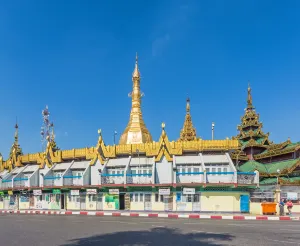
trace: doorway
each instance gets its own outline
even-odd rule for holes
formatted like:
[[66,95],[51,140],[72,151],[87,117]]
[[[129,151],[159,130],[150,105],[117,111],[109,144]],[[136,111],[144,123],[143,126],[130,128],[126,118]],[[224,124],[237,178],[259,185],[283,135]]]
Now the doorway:
[[120,199],[119,204],[119,209],[121,210],[125,210],[125,194],[120,194],[119,197],[119,201]]
[[61,194],[61,209],[65,209],[65,195],[63,194]]

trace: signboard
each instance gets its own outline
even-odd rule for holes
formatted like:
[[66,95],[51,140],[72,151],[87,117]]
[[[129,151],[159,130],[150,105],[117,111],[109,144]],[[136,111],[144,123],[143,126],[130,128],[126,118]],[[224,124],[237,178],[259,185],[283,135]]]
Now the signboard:
[[34,196],[38,196],[42,195],[42,190],[33,190],[33,194]]
[[119,189],[109,189],[109,194],[114,195],[119,195]]
[[61,193],[60,189],[53,189],[52,192],[54,194],[61,194]]
[[13,192],[12,191],[8,191],[8,195],[13,195]]
[[72,190],[70,191],[71,195],[72,196],[79,196],[79,190]]
[[0,196],[4,196],[4,192],[2,191],[0,191]]
[[195,193],[195,188],[183,188],[183,194],[188,195],[194,195]]
[[87,189],[86,192],[86,194],[91,195],[96,195],[97,193],[97,189]]
[[290,200],[298,200],[298,194],[295,192],[288,192],[287,195],[287,199]]
[[168,188],[164,189],[159,189],[159,195],[170,195],[170,189]]

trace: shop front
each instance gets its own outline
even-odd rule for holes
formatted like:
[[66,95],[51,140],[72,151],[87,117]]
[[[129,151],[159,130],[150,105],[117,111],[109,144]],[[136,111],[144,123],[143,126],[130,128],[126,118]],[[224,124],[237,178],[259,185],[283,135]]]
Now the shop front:
[[86,192],[86,210],[103,210],[103,194],[102,192],[98,192],[97,189],[87,189]]
[[176,211],[187,211],[200,212],[201,208],[201,205],[200,200],[201,194],[200,192],[196,192],[196,189],[194,188],[183,188],[182,191],[177,191],[176,194]]

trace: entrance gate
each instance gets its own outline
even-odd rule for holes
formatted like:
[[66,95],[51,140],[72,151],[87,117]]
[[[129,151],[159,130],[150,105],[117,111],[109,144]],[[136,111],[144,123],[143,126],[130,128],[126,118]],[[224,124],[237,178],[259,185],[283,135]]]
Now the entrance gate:
[[198,193],[199,194],[194,194],[194,199],[192,205],[192,211],[195,212],[200,212],[201,208],[200,198],[200,194]]

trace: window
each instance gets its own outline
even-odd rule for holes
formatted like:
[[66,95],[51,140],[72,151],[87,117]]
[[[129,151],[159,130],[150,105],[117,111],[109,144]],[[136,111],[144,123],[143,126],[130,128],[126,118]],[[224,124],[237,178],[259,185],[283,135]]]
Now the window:
[[140,202],[143,202],[143,193],[140,193]]
[[138,202],[138,194],[136,192],[135,197],[135,202]]
[[216,172],[216,168],[212,168],[212,170],[213,174],[211,175],[216,175],[215,172]]
[[96,196],[97,195],[89,194],[88,196],[89,202],[96,202],[97,201]]
[[206,172],[210,172],[210,168],[206,167],[205,170],[206,168]]
[[218,175],[221,175],[222,169],[223,168],[218,168]]
[[190,167],[186,170],[188,170],[189,175],[191,175],[191,171],[192,172]]
[[136,170],[132,170],[131,172],[132,174],[136,174]]
[[164,196],[162,195],[160,195],[160,202],[164,202]]
[[147,170],[143,170],[143,173],[146,174],[147,174]]
[[194,172],[197,173],[201,172],[200,171],[200,169],[198,168],[194,168]]
[[186,172],[185,168],[182,168],[182,173],[184,174]]
[[148,171],[149,172],[147,173],[152,175],[152,171],[151,167]]
[[155,194],[155,202],[158,202],[159,200],[159,194]]
[[223,168],[223,172],[227,172],[227,168],[225,168],[227,167]]
[[130,202],[133,202],[133,194],[130,194]]
[[114,169],[111,173],[114,174],[115,174],[115,173]]

